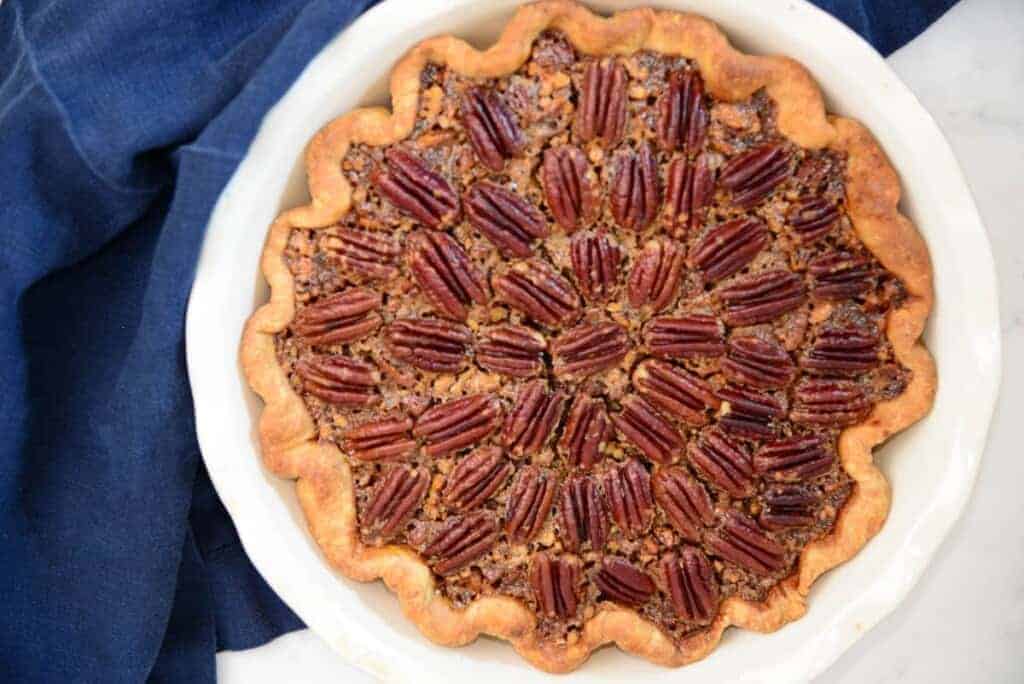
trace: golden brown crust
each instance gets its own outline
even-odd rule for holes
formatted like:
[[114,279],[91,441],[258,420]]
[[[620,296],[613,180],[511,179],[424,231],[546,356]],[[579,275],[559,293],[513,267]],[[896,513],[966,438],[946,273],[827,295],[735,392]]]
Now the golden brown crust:
[[[853,556],[883,525],[890,503],[889,484],[873,463],[872,448],[925,415],[932,404],[936,382],[934,363],[919,339],[932,304],[931,268],[927,248],[915,228],[898,210],[900,191],[897,175],[869,132],[853,120],[827,117],[819,90],[805,68],[788,58],[747,56],[733,49],[714,23],[693,15],[637,8],[602,19],[570,0],[552,0],[521,7],[494,45],[481,53],[454,36],[435,37],[417,45],[396,65],[391,78],[393,113],[384,108],[359,109],[332,121],[313,138],[305,156],[312,202],[284,213],[271,226],[261,263],[272,297],[249,320],[242,339],[241,358],[249,383],[267,404],[258,425],[264,462],[278,476],[296,479],[297,492],[313,535],[329,561],[348,577],[361,581],[382,579],[397,596],[405,613],[427,637],[442,645],[463,645],[484,634],[505,638],[533,665],[555,673],[578,668],[594,649],[608,643],[661,664],[677,666],[703,658],[716,646],[724,630],[732,625],[767,633],[803,615],[810,586],[818,576]],[[886,332],[898,360],[913,373],[905,393],[876,407],[866,421],[843,431],[838,445],[842,464],[856,484],[830,535],[805,547],[796,572],[773,589],[763,603],[729,598],[710,628],[678,644],[632,610],[605,606],[585,626],[578,642],[557,647],[536,638],[534,613],[512,598],[480,598],[464,609],[455,609],[436,589],[431,571],[414,552],[398,547],[368,548],[359,541],[351,473],[336,446],[317,441],[314,422],[276,359],[274,336],[288,325],[294,313],[293,280],[282,256],[291,227],[319,228],[334,224],[349,210],[350,188],[341,171],[341,160],[353,142],[385,146],[409,135],[417,112],[420,72],[427,62],[442,63],[466,76],[495,77],[511,73],[527,60],[534,38],[547,28],[561,29],[578,50],[590,54],[628,54],[644,48],[696,60],[710,93],[723,100],[741,100],[763,87],[777,104],[779,130],[791,140],[807,148],[830,147],[848,154],[847,207],[858,236],[886,268],[904,282],[908,296],[902,306],[890,313]]]

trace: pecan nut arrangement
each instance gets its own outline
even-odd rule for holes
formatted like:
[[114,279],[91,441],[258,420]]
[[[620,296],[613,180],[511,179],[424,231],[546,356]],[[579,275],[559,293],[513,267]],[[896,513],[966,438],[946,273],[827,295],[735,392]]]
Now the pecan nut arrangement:
[[927,413],[935,387],[934,365],[919,339],[932,299],[928,254],[913,225],[899,213],[897,176],[870,134],[855,121],[827,115],[815,83],[801,66],[785,58],[753,58],[733,50],[713,24],[697,16],[639,8],[601,19],[573,1],[553,0],[522,7],[497,45],[482,53],[449,36],[427,41],[409,51],[392,78],[394,113],[360,109],[330,123],[312,142],[307,160],[313,202],[283,214],[272,227],[262,266],[274,294],[246,326],[241,359],[251,385],[267,403],[259,427],[264,458],[275,473],[294,479],[311,530],[329,561],[354,580],[386,579],[420,629],[437,643],[460,646],[485,633],[506,639],[530,662],[548,671],[570,671],[607,642],[665,665],[682,665],[707,655],[730,625],[767,632],[801,616],[814,578],[855,554],[882,525],[889,505],[888,485],[872,461],[872,448]]

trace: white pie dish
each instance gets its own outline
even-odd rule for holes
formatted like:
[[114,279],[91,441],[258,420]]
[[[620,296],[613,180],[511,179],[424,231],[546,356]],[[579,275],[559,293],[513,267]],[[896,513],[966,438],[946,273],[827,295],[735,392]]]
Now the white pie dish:
[[[998,320],[991,255],[973,203],[953,157],[932,120],[874,52],[845,28],[809,5],[789,3],[654,2],[594,3],[596,10],[648,4],[696,11],[718,22],[738,47],[754,53],[781,52],[801,60],[818,78],[835,111],[858,118],[871,128],[901,173],[905,191],[904,211],[914,219],[932,248],[938,301],[926,338],[939,364],[940,390],[931,416],[884,447],[878,461],[894,486],[893,508],[887,526],[857,557],[821,580],[813,592],[807,617],[770,636],[733,631],[720,649],[685,673],[698,679],[805,680],[823,669],[866,630],[894,608],[911,587],[966,502],[977,469],[999,377]],[[217,204],[202,253],[188,316],[188,356],[200,442],[210,473],[252,559],[270,583],[308,624],[355,663],[391,680],[462,680],[483,675],[500,681],[540,676],[505,646],[488,640],[457,651],[430,645],[400,614],[395,600],[379,585],[356,585],[331,571],[307,533],[290,484],[263,470],[254,438],[258,399],[245,387],[236,358],[243,321],[267,294],[256,268],[266,226],[280,210],[305,201],[301,154],[306,141],[325,121],[358,105],[382,102],[388,70],[402,53],[421,38],[449,31],[485,46],[503,26],[515,1],[480,3],[467,0],[403,3],[393,0],[378,7],[326,47],[266,119],[250,151]],[[655,680],[679,674],[606,649],[573,676],[614,679],[643,676]]]

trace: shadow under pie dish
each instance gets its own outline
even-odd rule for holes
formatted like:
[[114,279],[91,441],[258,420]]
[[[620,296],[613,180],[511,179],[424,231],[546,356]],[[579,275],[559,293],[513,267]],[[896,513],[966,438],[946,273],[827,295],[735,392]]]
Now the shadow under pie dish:
[[742,56],[707,20],[684,14],[635,9],[604,20],[569,2],[523,6],[491,49],[481,53],[448,36],[415,46],[392,72],[393,110],[358,110],[329,123],[307,150],[311,204],[284,213],[271,228],[262,263],[273,294],[247,325],[241,354],[249,382],[267,404],[259,425],[264,458],[274,473],[295,479],[310,528],[329,561],[354,580],[384,579],[418,627],[438,644],[463,645],[483,633],[505,638],[535,666],[569,671],[608,641],[661,664],[680,665],[706,655],[730,624],[766,632],[802,615],[809,586],[818,575],[852,556],[881,526],[889,506],[888,485],[872,463],[871,448],[927,413],[936,384],[931,359],[918,340],[932,301],[928,254],[914,227],[898,213],[898,178],[868,132],[851,120],[827,116],[814,81],[790,59]]

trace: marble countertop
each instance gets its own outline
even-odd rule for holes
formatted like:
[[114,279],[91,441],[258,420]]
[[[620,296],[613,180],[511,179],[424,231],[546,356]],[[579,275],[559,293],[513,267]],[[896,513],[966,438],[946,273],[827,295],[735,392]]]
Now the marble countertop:
[[[890,64],[936,119],[952,145],[975,196],[993,248],[999,278],[1004,380],[977,486],[969,505],[918,585],[900,607],[851,649],[818,680],[824,683],[885,682],[1024,682],[1024,527],[1013,524],[1024,517],[1024,500],[1017,487],[1024,479],[1024,455],[1012,424],[1013,406],[1024,406],[1024,301],[1024,116],[1024,3],[1020,0],[964,0],[923,34],[889,58]],[[249,651],[218,654],[218,679],[226,684],[281,681],[371,683],[374,679],[351,667],[313,633],[305,629]]]

